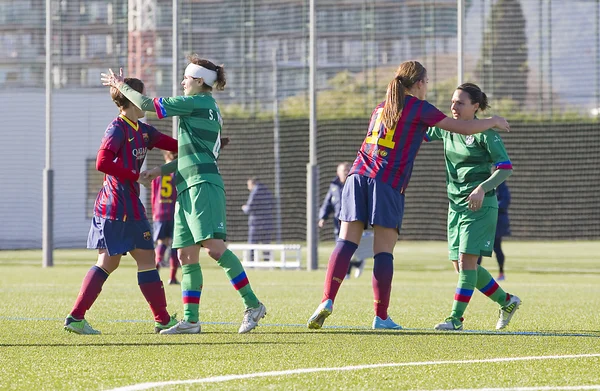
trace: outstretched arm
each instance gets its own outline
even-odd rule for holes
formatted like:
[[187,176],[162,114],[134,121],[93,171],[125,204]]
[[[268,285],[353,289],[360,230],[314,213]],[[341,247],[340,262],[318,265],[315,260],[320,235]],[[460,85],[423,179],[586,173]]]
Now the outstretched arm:
[[505,118],[498,116],[494,116],[490,118],[469,120],[468,121],[458,120],[448,117],[445,118],[436,124],[439,128],[455,133],[466,135],[470,135],[482,132],[488,129],[494,128],[507,131],[510,131],[510,127]]

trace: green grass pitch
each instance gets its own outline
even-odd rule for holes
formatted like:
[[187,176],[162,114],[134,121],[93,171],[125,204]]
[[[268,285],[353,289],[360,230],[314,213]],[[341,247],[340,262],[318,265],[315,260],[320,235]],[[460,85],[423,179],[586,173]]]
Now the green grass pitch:
[[[332,244],[323,244],[319,252],[321,268],[317,271],[247,269],[247,274],[259,298],[266,304],[269,313],[256,330],[246,335],[236,334],[243,315],[243,304],[221,270],[204,254],[200,257],[205,279],[201,303],[202,333],[198,335],[166,336],[153,334],[152,316],[137,286],[135,263],[131,257],[123,257],[120,268],[108,279],[98,300],[85,318],[104,334],[97,336],[81,336],[64,332],[61,325],[76,297],[84,274],[96,260],[93,250],[56,250],[54,268],[41,268],[41,251],[0,251],[0,390],[209,390],[426,390],[493,389],[503,390],[600,389],[600,241],[555,242],[505,242],[507,256],[505,290],[518,295],[524,302],[505,332],[496,332],[497,305],[476,291],[465,315],[465,332],[436,332],[431,328],[449,314],[457,278],[446,258],[445,242],[399,242],[395,254],[395,268],[390,315],[406,329],[399,331],[371,331],[373,315],[371,280],[372,260],[368,263],[362,278],[345,280],[324,330],[307,330],[306,321],[320,301],[325,267]],[[165,286],[170,311],[182,314],[179,286]],[[494,276],[498,273],[495,259],[485,257],[484,264]],[[162,270],[163,281],[167,279],[167,270]]]

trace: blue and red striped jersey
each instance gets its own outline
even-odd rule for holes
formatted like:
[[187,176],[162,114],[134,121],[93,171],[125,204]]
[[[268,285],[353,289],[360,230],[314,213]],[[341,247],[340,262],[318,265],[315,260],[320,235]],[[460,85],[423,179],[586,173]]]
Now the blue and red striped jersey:
[[355,174],[376,179],[388,184],[402,193],[408,185],[412,173],[414,161],[421,145],[427,129],[444,119],[446,115],[426,101],[407,94],[400,119],[394,129],[387,129],[382,122],[381,117],[384,106],[383,102],[376,107],[372,114],[367,134],[348,175]]
[[155,178],[152,183],[152,187],[151,200],[153,221],[170,221],[174,220],[175,204],[177,196],[177,192],[175,186],[175,173]]
[[[126,168],[140,172],[148,150],[153,148],[160,136],[160,132],[152,126],[142,122],[134,123],[124,116],[120,116],[111,122],[105,132],[99,149],[111,150],[115,155],[115,162]],[[126,221],[127,219],[140,220],[146,218],[145,209],[139,197],[140,189],[138,182],[127,180],[121,180],[114,176],[105,174],[103,186],[99,192],[94,205],[94,215],[106,219]]]

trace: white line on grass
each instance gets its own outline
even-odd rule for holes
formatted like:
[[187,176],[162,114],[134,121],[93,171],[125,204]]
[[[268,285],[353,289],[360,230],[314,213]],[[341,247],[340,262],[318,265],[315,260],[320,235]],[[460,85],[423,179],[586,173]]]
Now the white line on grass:
[[[157,387],[162,387],[172,385],[180,385],[204,383],[216,383],[236,380],[267,377],[273,377],[322,372],[345,371],[350,371],[368,369],[394,367],[425,366],[463,364],[491,363],[536,360],[571,359],[596,357],[600,357],[600,354],[582,354],[580,355],[542,356],[512,357],[475,360],[460,360],[438,361],[392,363],[349,366],[344,367],[304,368],[290,370],[254,373],[234,375],[226,375],[197,379],[142,383],[133,385],[116,388],[108,391],[132,391],[145,390]],[[513,389],[496,389],[504,391]],[[539,387],[531,389],[541,389]],[[528,387],[523,390],[529,390]],[[556,388],[547,388],[550,389],[558,389]]]
[[467,389],[459,389],[437,390],[430,390],[433,391],[543,391],[550,390],[554,391],[563,390],[567,391],[574,390],[600,390],[600,385],[593,385],[589,386],[548,386],[526,387],[497,388],[489,388]]

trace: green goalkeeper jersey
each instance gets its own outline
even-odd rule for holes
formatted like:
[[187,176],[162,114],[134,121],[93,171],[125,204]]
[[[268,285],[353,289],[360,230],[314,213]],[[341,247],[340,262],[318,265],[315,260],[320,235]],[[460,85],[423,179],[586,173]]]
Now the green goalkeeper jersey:
[[[463,211],[468,210],[468,197],[475,188],[490,177],[492,165],[499,169],[513,169],[502,139],[495,130],[490,129],[478,134],[466,136],[445,131],[437,127],[433,127],[428,129],[425,137],[426,141],[443,140],[446,169],[447,192],[451,208],[456,211]],[[494,189],[486,193],[482,206],[497,208],[498,204]]]
[[220,136],[222,125],[222,119],[218,105],[210,93],[205,93],[189,96],[182,96],[150,99],[127,86],[123,85],[119,90],[137,106],[146,111],[155,111],[159,119],[172,116],[179,116],[178,137],[178,153],[176,177],[176,185],[178,194],[192,186],[205,182],[214,184],[224,189],[224,184],[217,165],[221,143]]

